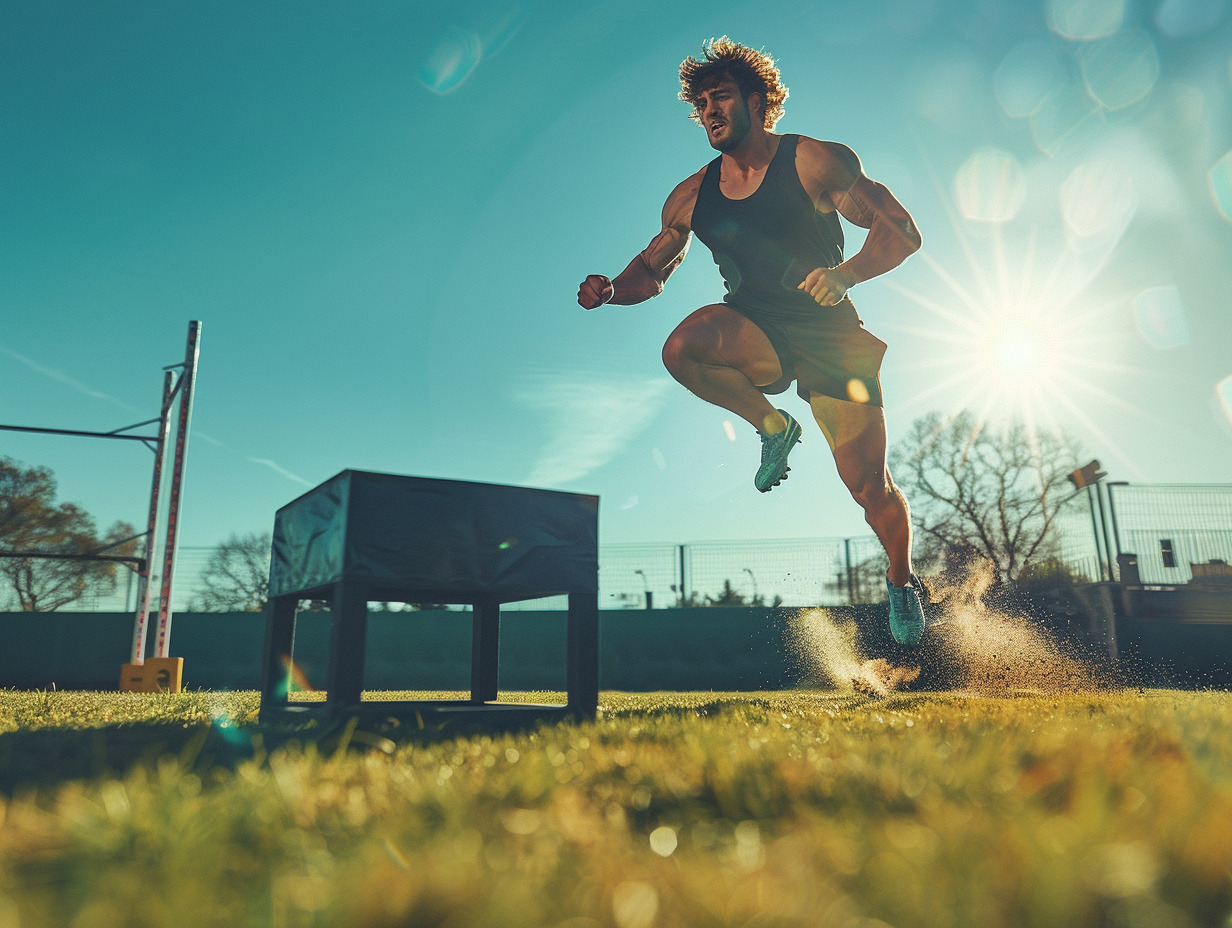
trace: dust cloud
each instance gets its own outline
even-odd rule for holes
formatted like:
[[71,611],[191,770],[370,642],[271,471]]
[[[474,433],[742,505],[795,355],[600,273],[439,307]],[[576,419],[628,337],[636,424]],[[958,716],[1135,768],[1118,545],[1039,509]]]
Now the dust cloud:
[[952,586],[930,588],[929,628],[917,648],[902,648],[891,641],[882,616],[876,629],[859,626],[849,609],[804,609],[789,623],[788,646],[798,656],[805,681],[881,697],[906,687],[937,690],[963,690],[985,695],[1007,695],[1018,692],[1076,692],[1101,688],[1105,683],[1095,665],[1070,654],[1037,622],[1025,616],[1006,613],[988,605],[986,599],[994,577],[989,565],[975,565]]

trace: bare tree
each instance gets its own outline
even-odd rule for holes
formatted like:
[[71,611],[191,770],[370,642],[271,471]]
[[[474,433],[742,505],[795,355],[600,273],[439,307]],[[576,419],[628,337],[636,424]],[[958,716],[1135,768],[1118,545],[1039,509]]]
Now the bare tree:
[[9,458],[0,458],[0,551],[71,555],[74,559],[9,556],[0,558],[0,575],[5,589],[1,600],[24,611],[51,612],[91,595],[108,595],[116,589],[117,562],[90,560],[82,556],[104,553],[114,556],[131,556],[135,550],[134,528],[119,521],[100,537],[90,514],[71,503],[55,504],[56,484],[52,471],[43,467],[27,467]]
[[999,430],[978,423],[968,411],[947,419],[936,413],[915,420],[909,434],[895,445],[890,457],[892,471],[911,503],[913,520],[924,555],[937,561],[970,554],[988,558],[1001,580],[1015,580],[1027,565],[1056,555],[1056,519],[1074,495],[1066,480],[1081,456],[1077,441],[1065,434],[1027,428],[1018,422]]
[[269,577],[272,543],[271,533],[266,532],[241,535],[233,534],[214,548],[199,579],[200,589],[191,600],[193,610],[213,612],[258,612],[264,610],[269,594]]

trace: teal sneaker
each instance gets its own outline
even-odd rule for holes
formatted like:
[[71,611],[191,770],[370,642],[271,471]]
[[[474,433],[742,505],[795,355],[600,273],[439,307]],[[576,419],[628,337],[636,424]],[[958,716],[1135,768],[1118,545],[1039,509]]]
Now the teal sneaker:
[[922,585],[913,573],[906,587],[896,587],[886,578],[889,600],[889,624],[892,636],[898,644],[911,647],[918,643],[925,629],[927,622],[921,602]]
[[789,414],[782,410],[777,410],[786,418],[787,426],[785,430],[777,434],[769,435],[759,433],[762,443],[761,462],[755,477],[754,484],[758,491],[765,493],[785,480],[789,468],[787,464],[788,456],[795,444],[799,443],[802,430],[800,424]]

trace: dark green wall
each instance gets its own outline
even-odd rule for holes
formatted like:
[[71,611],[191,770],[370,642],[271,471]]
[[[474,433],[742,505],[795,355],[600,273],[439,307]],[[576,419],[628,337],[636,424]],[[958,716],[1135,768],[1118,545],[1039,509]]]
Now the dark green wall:
[[[750,690],[789,687],[798,681],[797,667],[784,638],[789,610],[714,607],[699,609],[639,611],[629,610],[600,612],[600,686],[605,689],[637,690],[680,689]],[[130,659],[132,615],[101,613],[0,613],[0,686],[22,688],[116,689],[121,665]],[[370,613],[364,686],[371,689],[469,689],[471,633],[470,613],[444,612]],[[171,655],[184,658],[184,686],[193,689],[256,689],[259,685],[265,619],[258,613],[184,613],[173,616]],[[507,690],[565,689],[565,612],[503,612],[500,651],[500,687]],[[327,669],[329,613],[307,612],[298,615],[294,659],[315,687],[324,687]],[[156,622],[150,621],[148,653],[152,653]]]
[[[792,687],[808,676],[787,640],[787,623],[795,610],[711,607],[694,609],[600,611],[600,687],[615,690],[754,690]],[[100,613],[0,613],[0,688],[115,689],[131,646],[132,615]],[[364,683],[368,689],[470,690],[471,614],[443,612],[370,613]],[[1122,667],[1135,679],[1153,685],[1232,686],[1232,622],[1188,619],[1169,614],[1115,615]],[[258,689],[264,636],[264,616],[254,613],[183,613],[173,617],[171,654],[185,659],[184,686],[191,689]],[[502,613],[499,686],[505,690],[565,690],[565,612],[508,612]],[[298,617],[294,660],[314,687],[324,688],[327,673],[329,612],[303,612]],[[888,645],[883,606],[846,607],[838,613],[857,623],[865,649],[878,654]],[[151,620],[148,653],[152,652],[156,624]],[[943,685],[944,680],[922,680],[920,685]]]

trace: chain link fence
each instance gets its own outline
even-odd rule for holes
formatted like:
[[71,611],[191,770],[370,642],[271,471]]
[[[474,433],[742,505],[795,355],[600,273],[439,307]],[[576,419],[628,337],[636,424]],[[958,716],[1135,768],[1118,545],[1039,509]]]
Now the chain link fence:
[[1218,561],[1232,564],[1232,486],[1210,485],[1140,485],[1112,483],[1107,486],[1108,520],[1113,548],[1118,555],[1130,553],[1136,556],[1139,577],[1144,584],[1171,585],[1187,583],[1193,578],[1192,566]]
[[[813,606],[884,600],[884,578],[887,562],[876,537],[698,542],[687,544],[601,544],[599,562],[600,609],[666,608],[682,605],[703,605],[715,603]],[[181,546],[177,552],[173,607],[177,611],[185,611],[202,588],[202,575],[213,547]],[[89,596],[73,604],[72,611],[127,611],[135,607],[136,576],[120,567],[116,593],[106,596]],[[564,609],[565,597],[552,597],[531,602],[506,604],[505,610]],[[156,576],[153,582],[156,599],[159,584]]]
[[604,545],[600,552],[600,608],[644,608],[721,603],[799,606],[833,605],[855,601],[876,601],[879,596],[869,577],[884,576],[886,561],[875,536],[855,538],[836,538],[697,542],[683,545]]
[[[683,544],[608,544],[600,546],[599,583],[601,609],[642,609],[718,603],[780,605],[792,607],[826,606],[883,601],[887,560],[875,535],[805,539],[708,541]],[[1191,565],[1221,560],[1232,563],[1232,485],[1140,485],[1112,483],[1097,498],[1092,491],[1078,493],[1056,522],[1055,555],[1075,576],[1091,582],[1106,579],[1119,554],[1135,554],[1143,584],[1184,584],[1192,578]],[[202,588],[201,577],[213,547],[179,546],[177,557],[174,609],[184,611]],[[71,606],[72,611],[128,611],[135,607],[136,577],[120,566],[114,595],[88,597]],[[564,596],[510,605],[506,609],[564,609]]]

